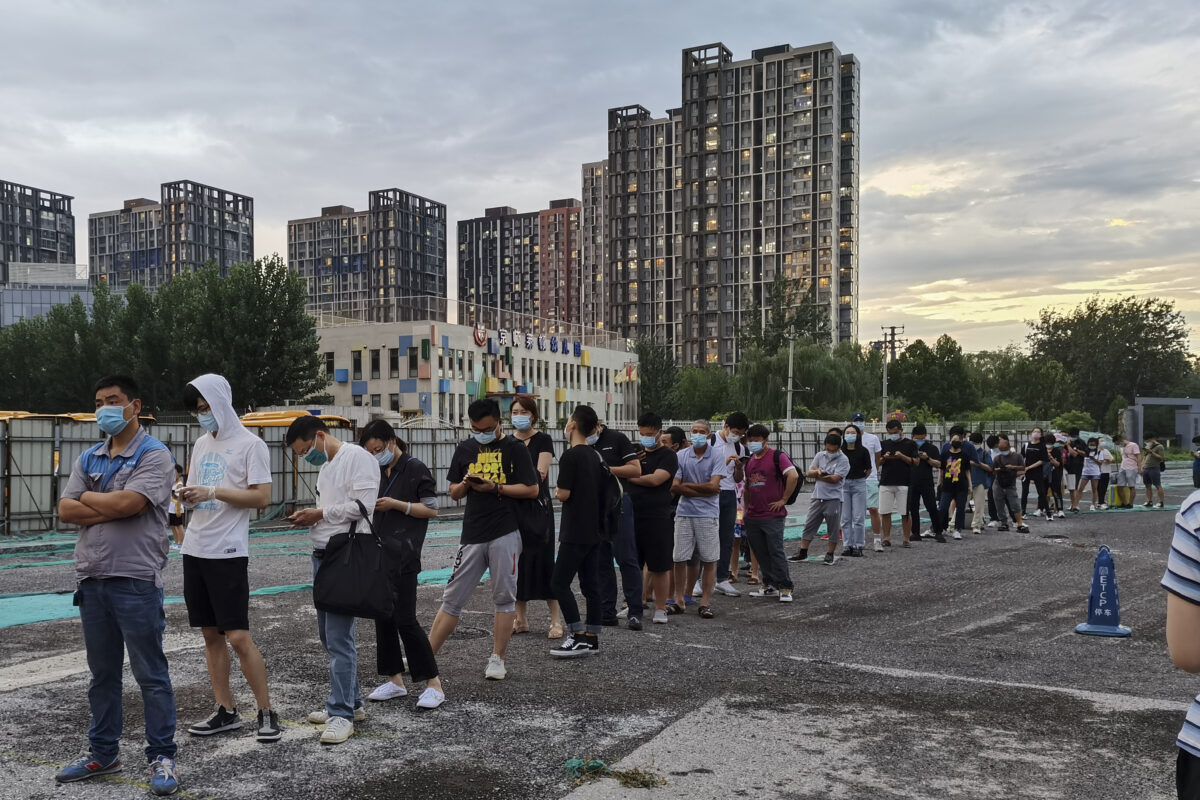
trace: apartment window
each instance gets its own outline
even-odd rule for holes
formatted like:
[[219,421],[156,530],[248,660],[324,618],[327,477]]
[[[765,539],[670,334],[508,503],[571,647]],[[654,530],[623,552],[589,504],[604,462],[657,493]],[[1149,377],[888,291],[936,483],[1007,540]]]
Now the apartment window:
[[[352,352],[352,380],[362,380],[362,353],[359,349]],[[361,405],[360,401],[357,405]],[[361,397],[358,399],[361,401]]]
[[370,400],[369,405],[372,407],[381,407],[381,395],[377,394],[370,395]]
[[380,377],[380,352],[377,348],[370,351],[370,380],[378,380]]
[[392,412],[398,413],[400,409],[400,394],[389,394],[389,407]]
[[418,350],[414,346],[407,349],[408,363],[408,378],[416,378],[418,374]]
[[361,407],[363,404],[363,395],[353,395],[352,400],[352,405],[356,407]]
[[327,381],[333,381],[335,370],[335,354],[331,352],[324,353],[325,372]]
[[399,362],[399,348],[390,348],[389,353],[389,378],[398,378],[400,373]]

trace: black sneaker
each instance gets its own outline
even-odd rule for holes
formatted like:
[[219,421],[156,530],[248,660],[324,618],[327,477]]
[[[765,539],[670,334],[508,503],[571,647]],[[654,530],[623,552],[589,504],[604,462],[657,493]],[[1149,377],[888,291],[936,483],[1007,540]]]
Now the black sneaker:
[[933,536],[934,541],[941,543],[947,543],[947,541],[942,533],[938,533]]
[[882,546],[886,548],[888,548],[892,547],[892,541],[886,539],[882,541]]
[[629,630],[634,631],[641,631],[643,628],[642,622],[640,616],[629,616],[627,625]]
[[1000,532],[1008,532],[1012,529],[1007,525],[1000,525],[996,530]]
[[257,719],[257,728],[256,739],[260,742],[270,742],[279,740],[282,736],[282,730],[279,721],[278,716],[275,711],[268,709],[263,709],[258,712]]
[[833,553],[828,553],[824,558],[823,564],[827,565],[834,565],[837,560]]
[[793,563],[799,563],[807,560],[807,553],[802,556],[799,552],[787,558],[787,561]]
[[846,546],[843,550],[840,555],[843,558],[850,557],[854,556],[854,548]]
[[1016,527],[1017,532],[1026,533],[1030,532],[1029,526],[1023,524]]
[[589,656],[599,650],[598,638],[595,634],[577,633],[571,633],[559,647],[552,648],[550,653],[553,657],[562,658],[576,658]]
[[227,710],[222,706],[218,706],[217,711],[206,721],[194,724],[187,729],[190,734],[200,736],[206,736],[241,728],[243,723],[242,719],[236,710]]
[[605,627],[619,627],[621,621],[615,616],[610,618],[606,618],[602,620],[601,625]]

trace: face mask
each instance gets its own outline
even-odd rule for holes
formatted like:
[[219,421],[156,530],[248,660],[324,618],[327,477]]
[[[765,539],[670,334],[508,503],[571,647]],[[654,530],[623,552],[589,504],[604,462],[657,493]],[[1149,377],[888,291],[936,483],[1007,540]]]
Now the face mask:
[[527,415],[512,415],[512,423],[514,428],[519,431],[528,430],[531,426],[531,416]]
[[846,442],[851,444],[856,443],[857,439],[857,434],[846,434],[844,438]]
[[215,416],[210,412],[206,412],[204,413],[198,414],[196,418],[199,425],[208,432],[216,432],[219,427]]
[[694,448],[701,449],[705,448],[708,443],[708,434],[694,433],[690,435],[689,439]]
[[99,428],[107,435],[114,436],[122,432],[128,423],[123,414],[125,408],[130,407],[131,403],[121,407],[113,406],[103,406],[96,411],[96,417]]
[[311,465],[319,467],[327,463],[328,459],[327,453],[319,449],[314,439],[314,445],[304,456],[305,460]]
[[735,444],[739,442],[742,436],[732,433],[727,433],[727,441],[731,444]]
[[495,431],[490,431],[484,432],[474,431],[472,435],[479,445],[488,445],[495,441],[496,437]]
[[914,437],[913,441],[919,446],[925,443],[925,439],[921,438],[918,438]]
[[762,452],[764,447],[764,443],[756,441],[748,442],[748,448],[749,452],[756,455]]
[[643,448],[649,450],[659,447],[659,438],[652,436],[643,436],[639,438]]
[[888,435],[888,439],[891,441],[899,441],[902,436],[898,433],[893,433]]
[[1036,433],[1032,433],[1030,438],[1031,442],[1038,442],[1041,438],[1041,434],[1034,432]]
[[385,449],[376,455],[377,461],[381,467],[385,467],[391,464],[395,457],[393,452],[389,449]]
[[586,444],[589,446],[594,446],[598,442],[599,436],[598,434],[593,434],[586,437]]

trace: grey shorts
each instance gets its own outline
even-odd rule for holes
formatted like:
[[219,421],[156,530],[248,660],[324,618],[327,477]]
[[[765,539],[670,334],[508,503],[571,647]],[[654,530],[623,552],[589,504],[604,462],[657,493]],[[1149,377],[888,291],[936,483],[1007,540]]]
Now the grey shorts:
[[444,591],[441,610],[458,618],[485,573],[489,573],[489,579],[495,610],[502,613],[515,611],[518,562],[522,549],[522,540],[519,532],[515,531],[487,543],[461,545],[456,556],[452,573]]
[[673,559],[675,563],[684,563],[689,561],[694,551],[698,551],[701,563],[714,563],[720,559],[720,533],[719,520],[715,518],[697,518],[677,516],[675,522],[675,540]]
[[1120,487],[1136,487],[1138,484],[1138,471],[1135,469],[1120,469],[1116,475],[1116,485]]

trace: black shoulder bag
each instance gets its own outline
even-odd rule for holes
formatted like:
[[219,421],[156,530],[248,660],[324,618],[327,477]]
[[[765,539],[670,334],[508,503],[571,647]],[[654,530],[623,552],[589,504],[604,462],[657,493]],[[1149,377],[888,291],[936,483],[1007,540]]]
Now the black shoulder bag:
[[315,608],[324,612],[369,619],[388,619],[393,615],[394,601],[388,574],[386,553],[372,523],[370,514],[361,501],[356,501],[372,534],[357,533],[358,522],[353,523],[349,531],[333,535],[327,543],[324,556],[313,580],[313,597]]
[[[553,524],[553,508],[548,489],[543,491],[539,475],[539,491],[537,497],[530,499],[505,498],[513,507],[524,549],[540,549],[552,538]],[[515,475],[515,465],[510,457],[506,470],[508,475]],[[523,442],[519,446],[528,447]]]

